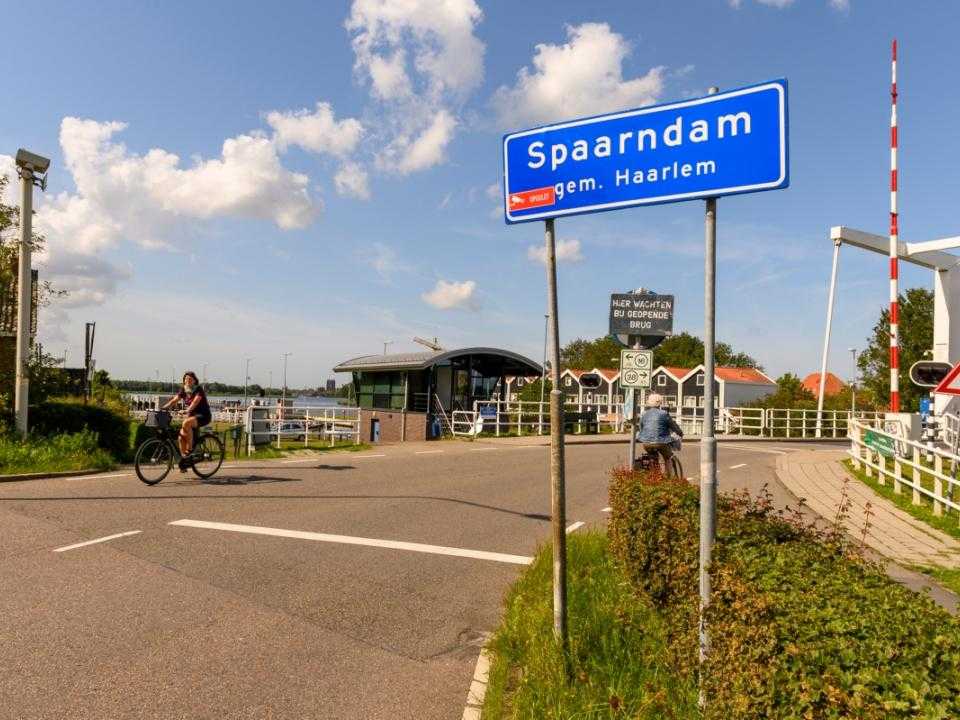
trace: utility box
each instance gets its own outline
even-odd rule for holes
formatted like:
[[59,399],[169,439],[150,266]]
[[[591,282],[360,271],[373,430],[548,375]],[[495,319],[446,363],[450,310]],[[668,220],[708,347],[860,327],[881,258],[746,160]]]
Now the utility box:
[[922,419],[920,414],[916,413],[895,413],[889,412],[884,414],[884,431],[905,439],[917,442],[921,441],[922,429]]

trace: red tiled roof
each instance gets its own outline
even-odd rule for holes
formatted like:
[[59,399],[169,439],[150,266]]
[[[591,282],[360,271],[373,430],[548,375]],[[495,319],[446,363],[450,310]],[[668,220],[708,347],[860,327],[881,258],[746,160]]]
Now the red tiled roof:
[[[824,390],[825,396],[830,396],[838,394],[842,391],[844,384],[834,373],[827,372]],[[802,386],[810,392],[816,397],[819,395],[820,373],[815,372],[810,374],[802,380]]]
[[675,379],[679,379],[683,377],[690,372],[691,368],[684,368],[664,366],[663,367],[666,371],[675,377]]
[[618,376],[620,371],[618,369],[604,368],[598,368],[596,371],[609,381],[614,379]]
[[773,385],[777,384],[760,371],[753,368],[727,367],[717,367],[715,370],[716,377],[726,382],[750,384],[759,384]]

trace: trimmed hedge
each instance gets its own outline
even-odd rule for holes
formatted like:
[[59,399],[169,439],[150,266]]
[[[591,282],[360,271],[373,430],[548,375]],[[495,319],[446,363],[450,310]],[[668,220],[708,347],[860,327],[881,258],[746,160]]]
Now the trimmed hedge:
[[[766,718],[960,718],[960,623],[922,594],[915,593],[889,579],[881,568],[863,559],[837,529],[821,532],[797,515],[774,511],[769,496],[723,495],[718,499],[718,531],[712,571],[713,599],[706,615],[712,644],[701,680],[709,702],[703,717],[718,720]],[[677,671],[690,678],[696,674],[698,594],[697,580],[699,507],[696,489],[685,483],[666,481],[652,475],[615,470],[611,491],[610,549],[636,593],[651,600],[669,622],[670,656]]]
[[131,444],[131,428],[129,419],[111,410],[95,405],[86,405],[72,402],[48,401],[31,407],[29,411],[29,420],[31,433],[38,436],[52,436],[78,433],[86,429],[96,433],[99,447],[107,451],[117,460],[124,460],[129,457]]

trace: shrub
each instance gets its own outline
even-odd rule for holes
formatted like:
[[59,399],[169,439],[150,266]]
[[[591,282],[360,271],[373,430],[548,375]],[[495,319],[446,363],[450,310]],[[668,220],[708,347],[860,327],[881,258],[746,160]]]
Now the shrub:
[[[890,581],[882,569],[858,556],[837,531],[820,532],[797,515],[774,511],[768,494],[756,498],[727,494],[718,499],[718,535],[711,572],[713,591],[706,616],[712,645],[701,678],[708,700],[705,719],[799,718],[960,718],[960,623],[926,597]],[[677,671],[692,676],[698,652],[696,629],[699,596],[696,580],[699,509],[695,489],[630,472],[615,473],[611,491],[610,548],[637,594],[654,600],[668,622],[679,627],[668,634]]]
[[72,434],[87,429],[96,434],[99,446],[110,453],[116,460],[124,460],[128,458],[130,450],[130,428],[128,418],[116,411],[94,405],[84,405],[76,402],[64,401],[49,401],[30,408],[29,419],[31,433],[38,436],[53,436],[61,434]]
[[74,434],[62,434],[51,437],[32,437],[25,442],[9,437],[0,438],[0,474],[12,474],[42,472],[51,472],[108,468],[113,464],[109,454],[97,445],[97,435],[88,429]]

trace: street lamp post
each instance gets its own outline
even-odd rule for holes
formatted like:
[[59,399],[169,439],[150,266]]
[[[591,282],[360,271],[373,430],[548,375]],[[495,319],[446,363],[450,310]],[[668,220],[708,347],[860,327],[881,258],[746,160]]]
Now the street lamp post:
[[383,354],[386,355],[387,353],[387,346],[391,344],[394,344],[394,341],[384,341],[383,344]]
[[245,368],[243,382],[244,387],[243,396],[243,407],[246,408],[248,403],[248,391],[249,371],[251,359],[246,357],[244,360],[245,364]]
[[25,438],[28,430],[29,378],[29,358],[32,318],[32,284],[31,257],[33,186],[37,185],[44,191],[46,187],[46,172],[49,167],[50,160],[22,149],[18,149],[15,161],[21,182],[20,225],[18,257],[18,289],[15,388],[15,422],[18,433]]
[[281,403],[284,404],[285,402],[285,397],[287,386],[287,365],[288,357],[292,355],[292,352],[288,352],[282,354],[284,364],[283,365],[283,385],[282,390]]

